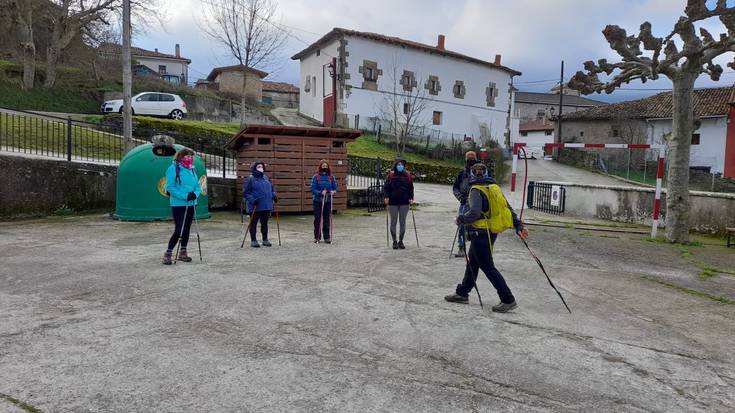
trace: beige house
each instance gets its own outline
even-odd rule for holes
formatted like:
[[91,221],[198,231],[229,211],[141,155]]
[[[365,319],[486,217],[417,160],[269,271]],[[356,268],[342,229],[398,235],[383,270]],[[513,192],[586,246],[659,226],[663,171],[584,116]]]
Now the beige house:
[[299,88],[291,84],[280,82],[275,82],[263,81],[262,91],[263,89],[263,103],[272,105],[276,107],[291,108],[298,108],[299,104],[299,96],[300,92]]
[[257,102],[262,101],[263,91],[263,83],[262,79],[266,77],[268,73],[252,68],[247,68],[244,71],[244,66],[240,65],[214,68],[205,80],[199,80],[196,84],[196,88],[206,88],[222,92],[227,92],[239,95],[243,95],[243,73],[246,73],[247,78],[245,94],[249,100]]

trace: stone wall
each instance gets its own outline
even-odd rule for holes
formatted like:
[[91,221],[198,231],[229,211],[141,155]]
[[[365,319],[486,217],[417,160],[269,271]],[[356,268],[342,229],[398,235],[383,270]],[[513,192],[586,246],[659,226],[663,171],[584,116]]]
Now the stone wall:
[[[648,225],[652,224],[652,210],[655,192],[653,188],[576,184],[557,182],[546,182],[553,184],[563,185],[566,189],[565,215],[602,219]],[[690,191],[690,228],[696,231],[706,233],[724,233],[726,227],[735,227],[735,194]],[[660,226],[665,222],[666,190],[662,194]]]
[[[242,88],[243,76],[241,71],[225,71],[218,75],[215,80],[219,85],[219,92],[230,92],[238,95],[242,95]],[[254,74],[248,73],[245,93],[248,99],[253,102],[260,102],[262,99],[262,81],[260,77]]]

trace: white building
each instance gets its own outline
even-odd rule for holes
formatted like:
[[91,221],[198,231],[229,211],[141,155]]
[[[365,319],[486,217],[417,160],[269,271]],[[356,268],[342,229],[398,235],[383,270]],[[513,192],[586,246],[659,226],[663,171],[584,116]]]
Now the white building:
[[539,158],[543,157],[545,153],[550,155],[551,151],[545,150],[545,144],[550,143],[554,143],[555,127],[555,123],[550,121],[548,118],[544,117],[543,118],[529,121],[521,122],[519,128],[519,137],[516,141],[525,143],[525,149],[527,156],[532,157]]
[[[131,47],[131,55],[133,62],[133,69],[134,75],[138,76],[151,75],[156,76],[170,83],[178,85],[187,85],[189,77],[188,72],[188,67],[192,60],[181,56],[179,44],[175,44],[174,50],[174,54],[168,54],[160,52],[157,48],[153,51],[144,49],[137,47]],[[121,45],[112,43],[105,43],[98,48],[98,52],[101,56],[113,59],[120,59],[121,55]]]
[[[507,128],[512,136],[517,134],[517,121],[511,121],[509,114],[513,113],[512,78],[521,73],[502,65],[500,54],[491,62],[447,50],[444,46],[445,38],[439,34],[437,45],[432,46],[385,35],[335,28],[316,42],[292,57],[301,62],[300,113],[328,125],[334,121],[342,125],[371,129],[381,120],[385,124],[387,108],[395,95],[405,100],[407,96],[418,96],[426,102],[425,108],[417,118],[423,128],[421,134],[448,139],[469,136],[476,138],[492,138],[504,146]],[[334,93],[330,72],[336,72]],[[403,104],[403,112],[411,110]]]

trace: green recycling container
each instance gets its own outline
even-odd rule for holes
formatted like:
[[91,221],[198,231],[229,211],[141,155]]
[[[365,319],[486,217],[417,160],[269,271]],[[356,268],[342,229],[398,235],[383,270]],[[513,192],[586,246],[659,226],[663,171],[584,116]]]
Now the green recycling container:
[[[158,155],[151,143],[140,145],[133,149],[124,156],[118,168],[116,190],[116,207],[115,218],[126,221],[144,221],[167,220],[172,219],[170,203],[165,189],[166,183],[166,171],[173,161],[173,155]],[[202,189],[196,210],[196,219],[202,219],[209,218],[207,188],[207,176],[204,162],[199,156],[195,156],[194,165],[196,174],[199,178]],[[179,145],[173,145],[177,152],[185,147]]]

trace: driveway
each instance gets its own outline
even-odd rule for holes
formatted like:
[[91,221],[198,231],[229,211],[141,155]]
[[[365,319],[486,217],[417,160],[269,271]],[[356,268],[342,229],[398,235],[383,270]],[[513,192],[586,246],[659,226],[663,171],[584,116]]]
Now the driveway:
[[[735,300],[734,280],[724,276],[697,284],[697,270],[677,249],[633,235],[617,237],[557,228],[531,227],[531,244],[574,311],[569,315],[523,246],[508,233],[500,237],[493,254],[518,299],[519,309],[509,314],[493,314],[488,308],[498,300],[484,276],[477,281],[486,307],[481,309],[473,292],[470,305],[448,304],[441,297],[453,291],[463,272],[465,260],[448,258],[453,233],[454,202],[447,186],[417,185],[416,199],[423,203],[415,215],[422,248],[416,248],[413,231],[408,233],[405,252],[385,247],[385,215],[352,210],[335,217],[334,245],[310,243],[311,217],[306,215],[281,216],[283,248],[239,249],[241,223],[236,213],[215,213],[212,219],[200,222],[204,260],[162,267],[159,260],[172,223],[122,223],[101,215],[0,223],[0,411],[13,411],[4,394],[47,412],[120,411],[232,412],[237,411],[423,412],[440,411],[731,411],[735,401],[735,306],[712,299],[706,283],[714,281],[717,293]],[[687,281],[691,290],[671,287]],[[189,248],[197,257],[195,236]]]

